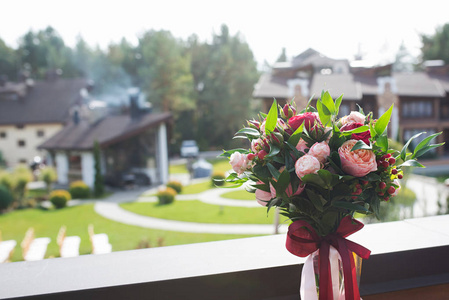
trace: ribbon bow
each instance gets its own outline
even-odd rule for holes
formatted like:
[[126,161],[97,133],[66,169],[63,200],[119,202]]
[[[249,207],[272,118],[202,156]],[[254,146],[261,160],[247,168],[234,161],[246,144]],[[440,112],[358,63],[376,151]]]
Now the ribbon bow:
[[365,225],[349,216],[348,216],[343,218],[336,232],[323,237],[319,236],[311,225],[305,221],[301,220],[293,222],[288,229],[286,245],[287,250],[296,256],[305,257],[319,249],[320,260],[319,267],[320,276],[319,281],[320,290],[319,295],[319,300],[324,300],[333,299],[332,282],[330,270],[329,253],[330,246],[335,247],[342,259],[344,279],[345,296],[345,300],[359,300],[360,298],[355,271],[355,264],[352,252],[365,259],[368,259],[371,251],[360,245],[346,239],[346,237],[360,230]]

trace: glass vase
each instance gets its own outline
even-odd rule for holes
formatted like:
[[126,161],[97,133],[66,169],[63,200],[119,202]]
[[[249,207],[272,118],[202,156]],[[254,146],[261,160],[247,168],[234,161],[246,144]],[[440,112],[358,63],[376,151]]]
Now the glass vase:
[[[345,300],[344,279],[343,267],[342,260],[338,254],[338,259],[337,266],[338,274],[337,276],[333,276],[332,280],[334,281],[335,277],[338,277],[338,283],[333,282],[333,300]],[[319,288],[320,268],[320,262],[319,257],[320,259],[319,250],[309,255],[312,255],[313,266],[315,277],[316,290],[317,294],[317,299],[319,299],[319,292],[320,286]],[[352,254],[354,258],[355,272],[357,280],[357,286],[361,285],[360,284],[360,280],[362,263],[362,258],[353,252]],[[304,300],[310,300],[308,299],[301,299]]]

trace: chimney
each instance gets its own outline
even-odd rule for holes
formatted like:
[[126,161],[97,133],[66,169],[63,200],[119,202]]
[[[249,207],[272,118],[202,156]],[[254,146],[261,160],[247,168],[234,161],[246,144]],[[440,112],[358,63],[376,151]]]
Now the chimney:
[[129,90],[128,88],[128,93],[130,101],[130,108],[129,110],[131,119],[137,119],[141,114],[141,112],[138,101],[139,99],[140,94],[140,90],[137,88],[130,88]]

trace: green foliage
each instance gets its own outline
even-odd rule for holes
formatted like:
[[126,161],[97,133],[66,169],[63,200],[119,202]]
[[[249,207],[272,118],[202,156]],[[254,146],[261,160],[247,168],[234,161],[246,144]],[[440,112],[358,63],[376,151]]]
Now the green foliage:
[[71,196],[69,192],[65,190],[55,190],[50,193],[49,198],[50,202],[52,203],[54,207],[58,209],[66,207],[66,206],[68,202],[71,198]]
[[181,182],[177,181],[172,180],[174,181],[170,181],[165,185],[170,188],[171,188],[176,191],[177,194],[180,194],[182,191],[183,186]]
[[46,185],[47,191],[48,194],[51,190],[52,183],[56,181],[57,179],[57,174],[55,168],[47,166],[41,170],[39,176],[40,180],[44,181]]
[[11,204],[13,201],[13,197],[8,188],[0,184],[0,211],[7,209]]
[[158,191],[157,196],[159,203],[159,205],[164,205],[173,203],[175,199],[176,193],[177,192],[173,189],[169,187],[165,188],[165,189]]
[[431,35],[421,35],[421,40],[423,45],[421,49],[422,55],[423,60],[443,60],[447,64],[449,64],[449,23],[447,23],[441,27],[437,28],[435,34]]
[[226,176],[225,176],[224,172],[214,172],[211,177],[212,185],[213,186],[223,186],[225,183]]
[[71,198],[76,199],[87,199],[90,195],[90,189],[83,181],[79,180],[80,181],[75,181],[70,184],[69,188],[69,192],[71,196]]
[[12,191],[14,198],[17,202],[19,207],[26,207],[25,198],[27,190],[27,184],[33,180],[33,176],[30,170],[27,166],[23,165],[19,165],[13,170],[12,174]]
[[101,197],[104,193],[104,179],[101,170],[101,163],[100,150],[99,143],[95,140],[94,147],[94,169],[95,173],[94,186],[94,193],[95,197]]
[[[18,57],[15,51],[11,48],[6,45],[4,41],[0,38],[0,74],[8,76],[8,80],[12,80],[16,79],[17,75],[17,71]],[[0,167],[2,164],[2,159],[0,159]]]

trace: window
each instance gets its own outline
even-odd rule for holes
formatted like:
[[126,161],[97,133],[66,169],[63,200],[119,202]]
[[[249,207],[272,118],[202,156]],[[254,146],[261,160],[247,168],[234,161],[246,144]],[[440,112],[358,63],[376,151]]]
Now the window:
[[23,158],[21,159],[19,159],[19,163],[24,164],[28,163],[27,162],[27,160]]
[[431,101],[411,101],[409,102],[405,102],[403,103],[401,113],[403,117],[408,118],[425,118],[432,117],[433,115],[433,102]]
[[25,126],[23,124],[19,124],[15,126],[17,127],[15,128],[20,129],[24,129]]
[[2,138],[3,139],[7,137],[7,133],[5,132],[0,132],[0,138]]
[[18,147],[25,147],[26,145],[26,144],[25,140],[18,140]]
[[44,130],[37,130],[37,137],[44,137],[45,133]]

